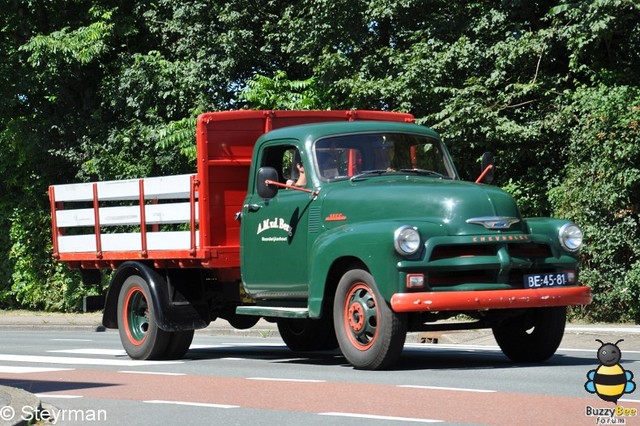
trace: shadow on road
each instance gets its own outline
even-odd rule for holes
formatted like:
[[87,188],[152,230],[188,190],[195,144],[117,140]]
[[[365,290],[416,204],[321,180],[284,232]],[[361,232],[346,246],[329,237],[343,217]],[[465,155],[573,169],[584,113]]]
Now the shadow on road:
[[[525,368],[537,365],[552,366],[578,366],[583,365],[590,366],[594,364],[593,359],[587,359],[564,353],[558,353],[543,364],[529,363],[516,363],[510,360],[499,350],[490,348],[486,349],[456,349],[449,346],[440,348],[436,345],[423,347],[410,346],[405,348],[398,362],[391,370],[405,371],[410,370],[461,370]],[[269,344],[264,346],[259,345],[245,346],[216,346],[192,349],[185,355],[186,360],[196,360],[229,358],[266,361],[276,363],[308,365],[340,366],[351,367],[339,350],[319,352],[293,352],[284,345]]]
[[36,394],[43,393],[48,393],[70,391],[93,388],[100,388],[113,386],[117,386],[116,384],[95,382],[83,382],[61,381],[36,380],[20,379],[0,379],[0,385],[23,389],[28,392]]

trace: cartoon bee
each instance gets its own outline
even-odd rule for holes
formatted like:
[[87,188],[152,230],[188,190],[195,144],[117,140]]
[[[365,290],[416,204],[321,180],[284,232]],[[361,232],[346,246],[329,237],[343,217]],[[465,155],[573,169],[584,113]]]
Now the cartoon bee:
[[604,401],[612,402],[617,405],[618,400],[624,393],[631,393],[635,390],[636,384],[632,381],[633,373],[623,369],[619,363],[621,359],[621,351],[617,345],[625,339],[618,340],[615,344],[611,343],[605,343],[598,339],[595,340],[602,345],[598,350],[597,358],[601,362],[597,369],[591,370],[587,373],[588,380],[584,385],[587,392],[591,393],[595,393]]

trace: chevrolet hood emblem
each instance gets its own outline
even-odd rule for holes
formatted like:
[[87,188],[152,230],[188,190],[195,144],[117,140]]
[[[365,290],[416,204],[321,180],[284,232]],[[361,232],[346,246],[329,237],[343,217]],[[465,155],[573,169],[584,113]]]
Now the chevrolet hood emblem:
[[481,217],[471,218],[465,221],[470,224],[476,224],[481,225],[488,229],[508,229],[514,224],[520,222],[520,220],[516,218],[512,217],[490,216],[486,217]]

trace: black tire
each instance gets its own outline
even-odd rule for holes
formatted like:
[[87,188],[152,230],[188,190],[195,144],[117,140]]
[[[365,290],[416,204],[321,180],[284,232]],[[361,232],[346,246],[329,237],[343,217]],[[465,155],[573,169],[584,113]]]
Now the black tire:
[[394,313],[379,292],[374,279],[367,271],[359,269],[352,269],[343,275],[336,290],[333,307],[336,336],[343,355],[356,369],[367,369],[371,370],[388,368],[398,360],[402,351],[407,331],[407,316]]
[[194,335],[194,330],[184,330],[186,331],[170,332],[170,339],[166,349],[162,358],[168,360],[173,360],[182,358],[186,353],[188,351],[193,339]]
[[518,362],[543,362],[553,356],[559,346],[564,334],[566,319],[566,307],[549,307],[545,308],[535,308],[529,309],[522,315],[504,322],[492,329],[495,339],[505,355],[512,360]]
[[298,352],[329,350],[337,348],[337,344],[333,326],[331,320],[323,319],[303,319],[277,318],[277,324],[278,330],[282,339],[291,350]]
[[118,302],[117,313],[119,334],[123,346],[128,355],[133,359],[144,360],[163,359],[171,337],[170,333],[161,330],[157,325],[148,283],[141,277],[137,275],[131,275],[124,282],[118,296]]

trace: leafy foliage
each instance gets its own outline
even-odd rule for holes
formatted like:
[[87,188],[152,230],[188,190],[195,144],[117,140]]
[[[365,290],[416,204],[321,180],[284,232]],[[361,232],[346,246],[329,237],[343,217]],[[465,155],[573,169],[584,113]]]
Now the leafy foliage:
[[113,30],[113,23],[111,23],[112,14],[110,11],[100,15],[99,20],[86,26],[80,27],[75,30],[65,27],[48,35],[37,35],[18,49],[29,53],[28,63],[34,67],[43,67],[55,73],[61,65],[69,65],[73,64],[86,65],[95,61],[109,51],[108,38]]
[[287,79],[286,73],[278,70],[272,78],[258,74],[248,81],[247,87],[240,92],[239,99],[247,102],[250,107],[257,109],[284,109],[288,110],[295,109],[307,110],[314,109],[322,109],[323,104],[319,97],[318,91],[314,86],[315,83],[313,78],[293,81]]
[[448,144],[463,178],[472,179],[479,173],[478,159],[483,151],[494,151],[498,163],[497,183],[513,193],[526,216],[553,215],[571,218],[584,228],[587,240],[582,279],[594,289],[597,303],[578,313],[596,319],[640,321],[640,265],[638,195],[638,70],[640,66],[640,6],[633,0],[459,2],[404,0],[314,0],[134,1],[53,0],[45,2],[9,2],[0,18],[4,37],[0,38],[0,150],[0,306],[74,310],[84,292],[101,290],[78,287],[78,277],[50,260],[47,184],[179,173],[193,171],[195,122],[198,112],[236,108],[363,108],[408,111],[439,131]]
[[570,153],[566,177],[549,191],[556,213],[570,218],[583,225],[586,236],[586,245],[583,255],[583,280],[594,289],[597,306],[608,307],[595,310],[593,317],[600,320],[612,320],[619,319],[640,321],[640,283],[637,279],[640,256],[640,88],[627,86],[609,87],[602,85],[592,88],[581,88],[575,92],[572,101],[564,112],[572,128],[571,135],[567,149]]
[[[23,209],[15,209],[12,219],[11,238],[13,243],[9,256],[15,263],[14,271],[12,275],[13,284],[11,293],[20,307],[53,311],[63,311],[76,310],[82,306],[82,298],[85,292],[78,288],[81,282],[77,275],[68,273],[64,265],[54,263],[50,256],[43,256],[43,251],[51,253],[51,244],[47,245],[44,250],[38,245],[47,240],[48,235],[42,235],[47,231],[48,220],[38,212],[27,211]],[[32,231],[37,229],[38,233]]]

